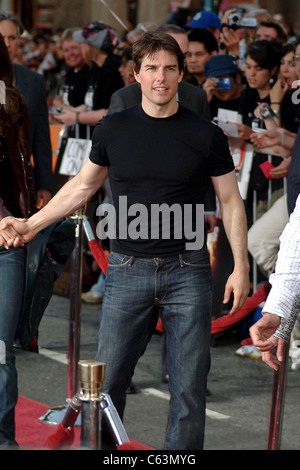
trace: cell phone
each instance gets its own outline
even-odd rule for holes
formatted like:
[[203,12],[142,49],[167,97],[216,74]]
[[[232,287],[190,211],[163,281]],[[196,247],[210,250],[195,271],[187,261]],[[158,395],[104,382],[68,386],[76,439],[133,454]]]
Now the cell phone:
[[222,90],[231,89],[231,78],[229,77],[220,78],[216,77],[218,78],[214,78],[214,81],[216,84],[215,90],[216,89]]
[[49,114],[55,115],[59,115],[62,114],[63,108],[54,107],[50,107],[49,110]]

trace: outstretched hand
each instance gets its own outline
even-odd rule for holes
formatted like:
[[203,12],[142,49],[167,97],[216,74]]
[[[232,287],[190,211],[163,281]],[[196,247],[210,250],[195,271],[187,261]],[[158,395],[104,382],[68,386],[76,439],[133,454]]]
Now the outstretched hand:
[[3,218],[0,222],[0,245],[8,249],[11,247],[15,247],[22,246],[26,243],[30,241],[35,235],[29,228],[27,223],[27,219],[22,219],[10,216]]

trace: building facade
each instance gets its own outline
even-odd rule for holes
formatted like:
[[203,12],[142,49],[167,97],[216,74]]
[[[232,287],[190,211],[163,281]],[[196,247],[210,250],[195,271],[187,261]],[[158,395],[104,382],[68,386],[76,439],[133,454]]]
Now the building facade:
[[[159,25],[165,23],[167,17],[170,0],[0,0],[0,9],[15,12],[22,20],[27,30],[38,29],[50,29],[55,32],[58,28],[64,28],[77,26],[81,27],[91,21],[98,20],[106,22],[116,29],[122,35],[128,30],[140,23],[150,23]],[[268,9],[272,14],[279,13],[284,13],[288,21],[298,33],[298,20],[300,16],[300,2],[296,0],[246,0],[242,2],[234,2],[234,0],[192,0],[191,13],[201,9],[211,9],[218,12],[220,5],[242,6]]]

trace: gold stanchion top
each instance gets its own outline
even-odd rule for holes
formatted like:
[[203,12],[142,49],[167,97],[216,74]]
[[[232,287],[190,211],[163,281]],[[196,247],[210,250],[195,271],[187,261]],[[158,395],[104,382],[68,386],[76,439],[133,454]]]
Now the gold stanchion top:
[[104,379],[105,367],[105,363],[103,362],[92,360],[82,360],[78,362],[79,379],[81,390],[81,395],[87,398],[95,398],[99,397],[101,390],[102,384]]

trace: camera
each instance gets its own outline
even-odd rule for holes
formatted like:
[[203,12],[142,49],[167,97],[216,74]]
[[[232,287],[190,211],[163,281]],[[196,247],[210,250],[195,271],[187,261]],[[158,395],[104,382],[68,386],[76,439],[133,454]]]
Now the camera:
[[230,29],[236,30],[242,28],[254,28],[257,26],[257,22],[256,18],[243,18],[245,11],[244,9],[239,9],[235,12],[231,13],[228,17],[228,23],[227,27],[232,28]]
[[231,78],[229,77],[225,77],[223,78],[214,78],[214,82],[216,83],[215,90],[222,90],[231,89]]
[[272,109],[268,106],[264,106],[261,111],[261,116],[265,119],[269,119],[274,117],[275,115],[275,114]]
[[59,108],[51,106],[49,109],[49,114],[56,115],[61,115],[63,110],[63,108]]

